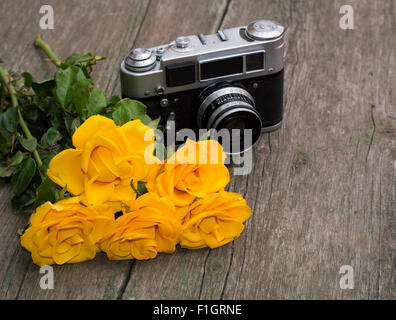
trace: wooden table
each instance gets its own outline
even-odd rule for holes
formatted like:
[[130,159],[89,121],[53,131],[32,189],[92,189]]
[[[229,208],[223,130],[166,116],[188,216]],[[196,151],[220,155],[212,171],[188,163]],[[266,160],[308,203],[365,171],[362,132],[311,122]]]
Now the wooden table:
[[[287,26],[287,53],[285,79],[285,115],[282,129],[262,136],[254,151],[253,172],[232,182],[229,189],[243,194],[252,208],[253,214],[240,238],[222,248],[191,251],[178,248],[173,255],[161,254],[152,261],[108,261],[103,253],[90,262],[54,267],[55,282],[53,291],[39,288],[40,269],[32,263],[30,256],[20,245],[16,231],[25,225],[29,217],[23,214],[16,216],[11,211],[9,186],[3,182],[0,186],[0,298],[7,299],[277,299],[283,298],[304,299],[396,299],[396,1],[392,0],[310,0],[291,1],[185,0],[101,0],[45,1],[53,6],[55,14],[55,30],[39,30],[40,6],[45,2],[36,0],[2,0],[0,14],[0,56],[5,67],[19,72],[30,71],[40,81],[50,76],[55,69],[32,44],[38,31],[62,59],[73,52],[85,53],[94,50],[108,58],[97,67],[98,83],[108,94],[120,94],[119,63],[132,46],[151,46],[167,43],[181,35],[216,32],[220,28],[244,25],[257,18],[274,19]],[[339,27],[340,7],[348,3],[354,8],[354,30],[344,30]],[[354,290],[340,289],[341,265],[352,265],[354,273]]]

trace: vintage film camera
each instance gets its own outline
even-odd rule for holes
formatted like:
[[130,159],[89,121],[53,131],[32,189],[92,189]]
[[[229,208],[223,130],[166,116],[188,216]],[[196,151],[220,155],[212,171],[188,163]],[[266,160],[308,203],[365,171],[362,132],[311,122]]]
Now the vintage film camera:
[[228,129],[239,129],[240,133],[241,152],[251,146],[243,143],[243,129],[251,129],[251,144],[257,141],[261,133],[275,130],[280,127],[283,114],[283,81],[285,57],[284,27],[277,22],[266,20],[257,20],[246,26],[220,30],[215,34],[207,35],[203,34],[179,37],[169,44],[147,49],[139,48],[131,50],[121,64],[120,72],[122,95],[142,102],[148,107],[147,112],[153,119],[160,116],[163,124],[168,120],[175,120],[176,132],[183,128],[189,128],[198,134],[198,129]]

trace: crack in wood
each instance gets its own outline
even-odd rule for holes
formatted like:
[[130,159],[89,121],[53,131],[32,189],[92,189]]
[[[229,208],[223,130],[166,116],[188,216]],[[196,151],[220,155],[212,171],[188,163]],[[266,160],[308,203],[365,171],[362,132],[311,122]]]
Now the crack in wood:
[[135,266],[136,260],[131,260],[129,264],[128,269],[126,273],[126,275],[120,286],[116,299],[116,300],[120,300],[122,299],[132,275],[134,264]]
[[206,271],[206,265],[211,251],[209,250],[211,249],[207,249],[208,251],[208,253],[204,261],[203,270],[203,271],[200,287],[198,299],[199,301],[201,298],[201,296],[204,284],[205,277]]
[[379,177],[379,214],[378,218],[379,222],[378,221],[379,226],[378,235],[378,250],[379,254],[378,263],[378,268],[377,289],[377,299],[380,299],[380,291],[381,271],[381,245],[382,237],[381,233],[382,227],[382,179],[382,155],[381,155],[379,163],[380,163],[379,167],[380,172]]
[[223,24],[225,18],[228,12],[228,10],[232,0],[226,0],[226,3],[225,8],[222,15],[220,20],[217,26],[217,30],[220,30]]
[[372,104],[371,103],[370,115],[373,127],[372,135],[371,135],[369,144],[366,156],[366,162],[368,159],[371,147],[373,143],[374,136],[376,131],[376,125],[374,116],[374,112],[375,106]]
[[[105,90],[106,92],[110,92],[113,94],[119,83],[118,81],[114,81],[114,76],[118,79],[119,70],[117,64],[117,68],[113,68],[115,67],[110,65],[110,71],[108,67],[107,71],[112,73],[111,74],[108,78],[108,82],[104,84]],[[150,5],[151,7],[152,0],[148,0],[147,4],[137,31],[133,42],[130,48],[131,50],[135,45],[136,41],[138,38],[145,20],[149,11]],[[134,33],[132,28],[130,28],[125,34],[122,41],[120,41],[120,46],[121,46],[123,42],[127,41],[129,42],[128,36],[129,36]],[[125,53],[121,52],[120,51],[120,56],[123,57]]]
[[[23,286],[23,284],[27,276],[30,265],[28,263],[25,267],[24,271],[23,275],[24,274],[22,279],[18,287],[18,290],[16,294],[15,299],[18,300],[20,296],[21,290]],[[16,254],[13,255],[13,257],[16,256],[19,251],[24,249],[21,249],[16,251]]]
[[220,296],[219,300],[223,300],[224,299],[224,295],[225,291],[227,285],[230,272],[233,260],[234,252],[234,242],[233,242],[229,245],[231,245],[231,252],[229,265],[227,270],[223,286]]

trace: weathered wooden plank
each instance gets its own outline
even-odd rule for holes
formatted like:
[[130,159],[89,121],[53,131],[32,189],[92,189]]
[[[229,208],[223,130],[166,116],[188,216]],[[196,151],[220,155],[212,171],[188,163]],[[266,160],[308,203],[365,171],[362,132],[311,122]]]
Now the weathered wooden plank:
[[[17,217],[11,211],[8,187],[2,183],[0,189],[0,197],[2,204],[0,219],[2,241],[0,245],[0,297],[7,299],[19,298],[24,299],[56,298],[82,299],[116,298],[129,275],[130,261],[110,263],[103,254],[98,255],[94,261],[71,266],[55,267],[55,290],[41,290],[39,286],[40,273],[38,267],[32,264],[29,253],[20,247],[19,238],[16,234],[17,229],[23,227],[29,219],[25,214]],[[46,2],[54,7],[55,30],[40,30],[41,36],[49,43],[61,59],[75,52],[84,53],[97,49],[97,54],[107,56],[107,60],[97,67],[97,75],[103,75],[98,84],[110,94],[115,82],[118,82],[119,63],[135,37],[139,26],[144,18],[149,1],[130,1],[121,0],[113,1],[57,1]],[[0,15],[0,38],[3,39],[0,49],[0,54],[7,68],[20,72],[29,71],[39,80],[45,79],[55,70],[51,63],[43,61],[44,55],[33,47],[34,38],[39,30],[40,7],[43,3],[39,1],[2,1],[2,9]]]
[[[222,16],[227,4],[226,0],[212,1],[197,1],[185,0],[181,1],[169,0],[151,0],[149,10],[142,24],[137,29],[138,34],[136,38],[128,43],[129,48],[143,47],[147,48],[169,43],[174,40],[179,36],[186,35],[197,34],[200,32],[213,32],[220,23]],[[120,82],[115,80],[113,92],[120,95]],[[123,50],[122,55],[126,54],[127,50]]]
[[107,61],[98,63],[95,74],[99,76],[98,85],[111,94],[115,83],[118,83],[119,69],[120,62],[130,47],[144,18],[148,6],[149,0],[136,0],[132,1],[120,0],[107,2],[103,1],[92,2],[87,0],[66,2],[57,0],[47,1],[54,9],[54,30],[40,30],[39,21],[42,15],[38,12],[43,3],[38,1],[17,0],[19,1],[3,1],[0,16],[1,26],[0,35],[3,40],[0,50],[1,56],[8,66],[20,71],[29,71],[39,80],[43,80],[50,76],[57,69],[49,62],[45,61],[45,55],[33,45],[35,37],[38,33],[50,44],[57,55],[62,59],[75,52],[81,53],[94,52],[107,57]]
[[[92,50],[92,44],[97,46],[98,53],[110,57],[98,69],[97,74],[108,76],[100,78],[100,85],[110,93],[119,93],[118,64],[130,45],[147,46],[168,42],[178,35],[215,32],[227,7],[223,28],[245,24],[253,19],[265,17],[277,20],[288,26],[288,49],[285,82],[285,116],[283,129],[263,136],[255,148],[255,157],[252,173],[233,182],[230,189],[244,194],[254,213],[241,237],[231,244],[218,249],[191,251],[180,249],[173,255],[160,255],[156,260],[139,262],[109,262],[102,254],[91,262],[55,268],[55,291],[39,290],[39,269],[31,263],[29,255],[20,246],[15,232],[28,218],[13,216],[9,204],[9,191],[4,184],[0,186],[0,225],[3,241],[0,245],[0,297],[5,298],[122,298],[126,299],[185,298],[248,298],[252,299],[275,298],[395,298],[396,180],[396,140],[393,128],[396,124],[395,91],[391,89],[395,79],[396,50],[392,42],[395,29],[395,1],[348,1],[355,10],[355,30],[343,31],[338,26],[340,1],[224,1],[211,3],[207,1],[151,1],[147,8],[147,2],[135,1],[134,5],[120,0],[109,3],[100,1],[51,2],[64,25],[58,29],[45,31],[42,35],[62,57],[74,51]],[[20,71],[29,70],[42,79],[53,67],[43,61],[31,44],[37,30],[39,2],[7,1],[1,2],[4,9],[0,13],[0,37],[6,40],[0,49],[0,56]],[[338,285],[340,265],[353,265],[355,273],[355,290],[341,290]],[[19,11],[21,3],[24,7],[23,15]]]
[[[124,299],[199,299],[203,275],[206,274],[205,265],[209,250],[188,251],[179,248],[174,255],[160,255],[154,260],[146,262],[136,261],[133,266],[128,284],[122,297]],[[227,1],[168,1],[152,1],[149,11],[145,19],[140,32],[136,40],[136,46],[142,46],[146,47],[168,43],[178,36],[202,33],[212,33],[216,31],[222,19],[223,14],[227,6]]]
[[[248,2],[232,1],[224,22],[225,26],[237,25],[263,16],[276,19],[288,26],[288,49],[285,79],[285,117],[282,130],[269,134],[256,148],[256,155],[252,174],[234,183],[232,189],[244,193],[254,212],[241,238],[235,241],[233,255],[229,257],[230,268],[222,297],[227,299],[238,298],[315,298],[330,299],[349,298],[396,298],[395,269],[395,135],[384,130],[385,125],[395,126],[395,94],[392,88],[396,82],[394,34],[395,2],[348,1],[355,10],[355,30],[344,31],[338,27],[339,9],[345,3],[341,1],[276,1],[272,2],[262,1]],[[339,286],[339,270],[342,265],[351,265],[354,269],[355,290],[341,290]],[[212,284],[204,279],[203,299],[211,294]],[[206,264],[213,263],[211,255]]]
[[[97,43],[98,53],[110,58],[97,68],[97,74],[106,75],[101,77],[99,85],[105,88],[109,94],[114,93],[119,94],[118,66],[123,56],[134,42],[139,29],[142,33],[138,38],[141,42],[137,44],[142,45],[154,39],[151,45],[168,42],[172,39],[164,40],[158,30],[151,34],[139,26],[145,16],[147,9],[140,2],[136,5],[130,4],[131,12],[125,11],[126,2],[120,1],[113,6],[119,9],[118,13],[109,8],[105,4],[99,3],[94,16],[99,17],[110,13],[111,18],[117,23],[105,21],[99,31],[97,25],[92,25],[86,22],[86,12],[91,12],[92,8],[88,2],[82,4],[84,10],[80,11],[69,4],[63,7],[57,2],[49,2],[54,8],[55,14],[63,21],[72,7],[74,11],[72,25],[63,25],[59,33],[55,33],[57,29],[49,31],[41,32],[43,38],[47,40],[60,57],[64,57],[68,54],[75,51],[83,52],[92,49],[92,43]],[[18,264],[25,268],[11,275],[9,271],[4,275],[4,284],[1,291],[5,298],[70,298],[75,299],[82,298],[116,298],[121,294],[129,275],[128,269],[133,266],[135,262],[122,262],[116,263],[107,261],[102,254],[93,261],[76,265],[55,267],[55,290],[51,291],[40,290],[38,286],[40,275],[36,266],[32,265],[28,254],[14,241],[13,249],[17,251],[17,258],[11,259],[9,269],[13,269],[17,259],[25,259]],[[207,29],[202,31],[213,32],[219,23],[222,11],[225,7],[226,2],[220,2],[214,6],[210,6],[208,1],[202,2],[197,10],[196,5],[193,1],[177,2],[159,2],[152,2],[144,23],[150,25],[156,24],[152,17],[158,17],[158,25],[168,25],[168,32],[163,34],[169,37],[172,22],[183,18],[183,24],[175,24],[174,35],[197,33],[202,30],[194,23],[189,24],[186,18],[191,12],[201,12],[202,16],[212,20]],[[199,259],[191,258],[187,256],[183,260],[186,267],[182,270],[195,270],[190,266],[195,264],[200,268]],[[51,65],[35,58],[40,65],[37,69],[48,68],[44,77],[54,69]],[[9,288],[17,275],[21,278],[19,285],[11,292]],[[37,30],[33,30],[32,34],[24,39],[24,43],[31,43]],[[15,62],[11,61],[10,65],[15,64],[19,70],[25,70],[27,61],[19,65]],[[89,41],[85,38],[75,37],[74,34],[80,34],[82,30],[90,37]],[[148,274],[150,262],[143,262],[144,268],[142,272]],[[39,6],[27,14],[30,20],[38,11]],[[72,51],[65,43],[76,41]],[[111,34],[102,35],[112,24]],[[135,16],[131,16],[137,6],[141,9]],[[201,273],[196,271],[197,282],[200,281]],[[29,45],[23,50],[32,51],[33,47]],[[165,265],[168,269],[172,271],[173,264]],[[2,53],[6,61],[11,55]],[[27,68],[36,76],[38,71]],[[148,286],[147,296],[152,295]],[[168,13],[177,12],[173,17]],[[65,33],[65,29],[74,31]],[[12,231],[16,227],[8,226]],[[14,7],[10,4],[9,12]],[[7,213],[11,214],[9,207]],[[219,11],[219,17],[216,16]],[[3,197],[7,199],[8,195]]]
[[29,262],[30,258],[25,253],[21,253],[22,249],[19,244],[19,238],[17,234],[17,230],[23,227],[27,220],[25,216],[17,216],[12,213],[10,198],[10,193],[9,186],[2,182],[0,183],[0,197],[1,201],[0,208],[1,215],[0,216],[0,232],[2,239],[0,246],[0,294],[2,298],[15,298],[20,286],[23,281],[26,271],[30,264]]

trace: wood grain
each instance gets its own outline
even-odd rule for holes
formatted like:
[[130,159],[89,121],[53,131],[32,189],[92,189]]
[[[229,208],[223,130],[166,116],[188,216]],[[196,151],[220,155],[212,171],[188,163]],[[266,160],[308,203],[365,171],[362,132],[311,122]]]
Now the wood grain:
[[[0,246],[0,297],[7,299],[82,299],[117,298],[127,278],[130,265],[128,261],[112,263],[106,259],[104,254],[98,255],[95,261],[62,267],[54,267],[55,290],[41,290],[39,286],[40,273],[38,267],[32,264],[29,254],[21,248],[16,231],[27,223],[29,217],[23,215],[16,217],[12,212],[9,202],[9,188],[2,183],[0,191],[3,205],[0,218],[2,229],[1,233],[4,238]],[[118,66],[123,56],[128,50],[147,11],[149,1],[67,1],[47,1],[54,9],[55,30],[40,30],[41,37],[49,43],[61,59],[74,52],[86,53],[97,48],[97,54],[106,56],[107,60],[96,68],[96,74],[103,75],[99,80],[98,85],[106,89],[109,95],[118,80]],[[43,61],[44,55],[32,45],[39,28],[39,11],[42,1],[2,1],[0,37],[5,45],[0,47],[0,55],[7,64],[7,68],[21,72],[29,71],[39,80],[47,78],[54,69],[51,63]]]
[[[39,289],[39,268],[32,264],[29,254],[21,248],[15,232],[27,221],[27,216],[14,216],[9,205],[8,185],[0,184],[0,230],[3,240],[0,244],[0,297],[4,299],[60,299],[290,299],[396,299],[396,149],[396,90],[396,48],[394,44],[396,1],[343,0],[265,1],[174,1],[98,1],[48,1],[54,6],[56,29],[40,32],[62,58],[75,51],[84,53],[96,47],[98,53],[109,58],[98,67],[99,85],[110,94],[119,94],[118,64],[131,46],[149,46],[166,43],[180,35],[215,32],[219,26],[225,28],[245,24],[255,19],[266,18],[277,20],[287,26],[287,49],[285,81],[285,115],[282,128],[277,132],[263,135],[255,147],[252,173],[232,181],[229,189],[243,194],[252,208],[253,214],[240,238],[228,245],[214,250],[204,249],[193,251],[178,248],[174,255],[160,254],[156,260],[144,261],[109,262],[102,253],[95,260],[80,264],[55,267],[55,290]],[[7,64],[7,68],[19,71],[29,70],[41,80],[54,70],[33,47],[32,42],[38,30],[40,1],[4,0],[0,14],[0,38],[5,40],[0,48],[0,56]],[[349,3],[354,9],[355,30],[342,30],[339,26],[339,7]],[[342,290],[339,286],[341,265],[351,265],[354,269],[354,290]]]
[[[392,40],[395,29],[394,2],[347,1],[355,8],[355,30],[344,31],[338,27],[339,9],[345,2],[338,1],[254,2],[244,3],[232,2],[223,25],[228,26],[260,17],[260,12],[271,12],[274,17],[288,26],[288,45],[285,81],[285,117],[282,130],[270,134],[258,145],[252,174],[235,183],[231,189],[245,193],[254,210],[254,218],[249,220],[243,238],[236,240],[223,298],[325,298],[338,299],[395,298],[395,252],[391,245],[395,237],[395,137],[382,135],[385,121],[395,124],[395,94],[392,88],[395,82],[395,46]],[[341,290],[339,286],[339,270],[342,265],[350,265],[354,268],[355,290]]]

